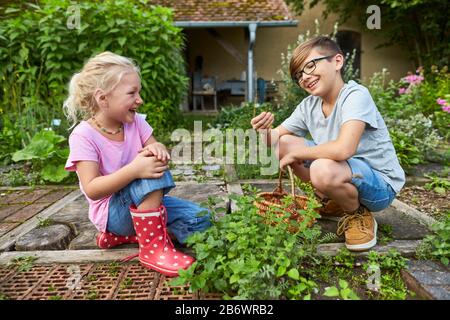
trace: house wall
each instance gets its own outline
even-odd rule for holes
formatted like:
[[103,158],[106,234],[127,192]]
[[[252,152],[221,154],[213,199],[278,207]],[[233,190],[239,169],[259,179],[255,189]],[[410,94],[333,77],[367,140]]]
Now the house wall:
[[[240,52],[244,60],[244,64],[240,63],[230,54],[204,29],[185,29],[187,44],[186,55],[189,70],[194,72],[195,57],[199,55],[203,56],[203,76],[217,76],[218,82],[233,79],[240,79],[242,72],[246,71],[247,53],[248,48],[246,32],[243,28],[216,28],[217,32]],[[326,21],[322,17],[322,6],[318,5],[295,18],[299,21],[298,27],[260,28],[257,31],[254,53],[256,76],[269,80],[281,81],[280,75],[276,72],[281,68],[281,54],[286,52],[288,44],[296,44],[299,35],[309,30],[314,33],[315,27],[315,19],[320,20],[320,32],[326,34],[331,33],[337,16],[330,15]],[[364,83],[375,72],[379,72],[383,68],[387,68],[392,79],[398,80],[413,68],[406,55],[399,47],[394,46],[386,48],[375,49],[382,39],[373,34],[375,31],[361,30],[357,22],[353,19],[338,28],[338,30],[349,30],[361,32],[361,77]]]

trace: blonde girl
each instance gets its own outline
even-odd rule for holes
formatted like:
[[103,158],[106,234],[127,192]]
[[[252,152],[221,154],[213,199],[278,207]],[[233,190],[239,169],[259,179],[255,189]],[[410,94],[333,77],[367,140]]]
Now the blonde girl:
[[[170,156],[165,146],[157,141],[153,135],[153,130],[142,115],[137,112],[143,101],[140,95],[141,85],[139,69],[131,59],[109,52],[104,52],[89,59],[79,73],[74,74],[70,82],[68,99],[64,102],[65,113],[75,126],[69,137],[70,154],[64,169],[77,172],[81,190],[89,204],[89,218],[98,230],[97,243],[100,248],[106,249],[125,243],[139,243],[139,260],[142,265],[168,276],[176,276],[180,268],[186,269],[194,262],[194,258],[175,249],[168,232],[168,228],[180,243],[184,243],[186,239],[192,232],[204,230],[210,226],[209,214],[198,218],[198,213],[205,210],[196,204],[188,201],[166,195],[175,185],[168,167]],[[78,123],[80,116],[82,121]]]

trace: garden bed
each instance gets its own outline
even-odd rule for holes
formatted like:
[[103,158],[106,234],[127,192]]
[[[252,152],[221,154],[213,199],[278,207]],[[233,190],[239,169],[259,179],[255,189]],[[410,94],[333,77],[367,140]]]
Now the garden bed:
[[410,187],[404,187],[397,197],[399,200],[404,202],[414,208],[438,220],[445,217],[445,214],[450,211],[450,204],[448,190],[446,193],[440,194],[432,190],[427,190],[422,186],[412,186]]

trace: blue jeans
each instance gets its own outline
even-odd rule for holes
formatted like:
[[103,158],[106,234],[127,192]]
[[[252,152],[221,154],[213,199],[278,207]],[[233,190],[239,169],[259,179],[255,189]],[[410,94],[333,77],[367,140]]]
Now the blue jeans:
[[[377,171],[373,169],[361,158],[353,157],[347,160],[346,160],[352,172],[352,176],[351,183],[354,184],[358,191],[358,198],[360,203],[370,211],[375,212],[380,211],[388,207],[395,198],[396,194],[392,187],[389,185]],[[308,146],[316,146],[315,142],[305,139]],[[304,166],[308,168],[313,161],[309,160],[304,161]]]
[[187,237],[197,231],[203,231],[211,226],[209,210],[205,209],[190,201],[166,195],[175,185],[171,173],[167,170],[161,178],[155,179],[136,179],[128,185],[114,194],[110,199],[107,226],[107,231],[119,235],[126,236],[135,235],[132,219],[129,208],[132,204],[138,206],[146,197],[150,193],[157,190],[163,190],[162,204],[166,207],[168,215],[168,220],[167,225],[170,232],[174,234],[177,239],[180,243],[185,243]]

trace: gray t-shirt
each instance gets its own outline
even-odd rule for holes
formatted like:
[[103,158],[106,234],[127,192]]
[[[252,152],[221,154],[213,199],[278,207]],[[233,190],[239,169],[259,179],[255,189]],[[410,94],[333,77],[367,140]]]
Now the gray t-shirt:
[[281,125],[298,136],[304,137],[309,132],[317,145],[338,139],[340,128],[347,120],[360,120],[366,122],[366,127],[362,135],[354,158],[358,158],[369,164],[371,168],[379,172],[388,184],[392,186],[395,192],[399,192],[405,183],[405,174],[400,165],[386,125],[373,100],[367,88],[350,80],[341,90],[331,114],[326,119],[322,110],[322,99],[317,96],[309,96],[302,101],[291,115]]

